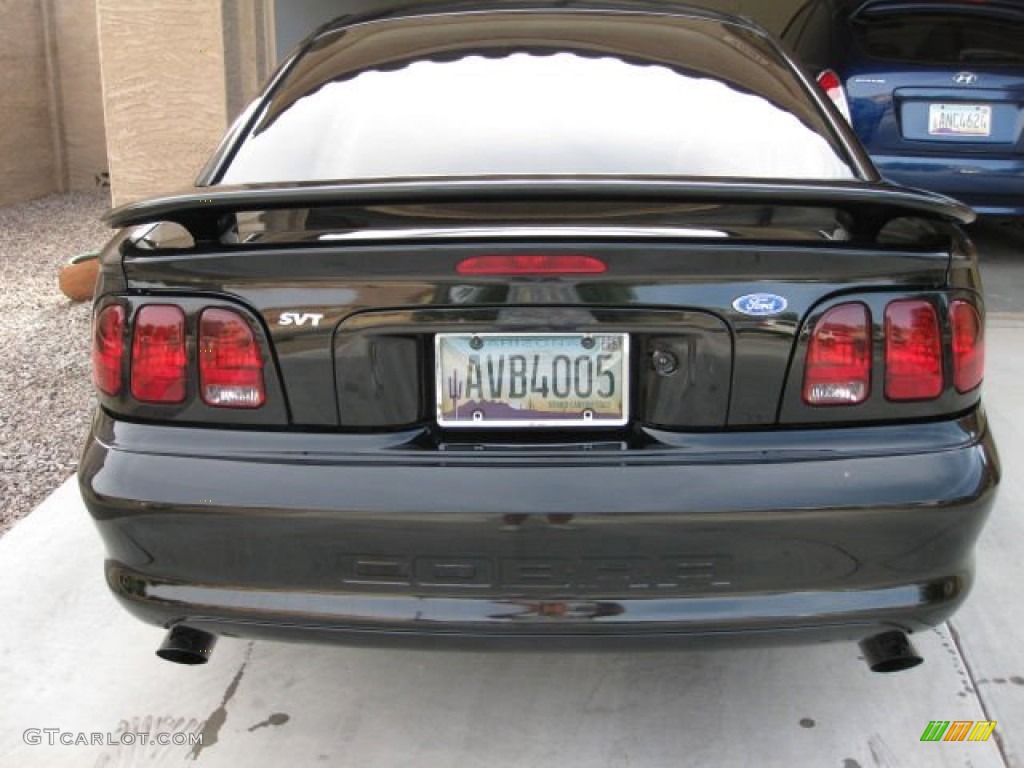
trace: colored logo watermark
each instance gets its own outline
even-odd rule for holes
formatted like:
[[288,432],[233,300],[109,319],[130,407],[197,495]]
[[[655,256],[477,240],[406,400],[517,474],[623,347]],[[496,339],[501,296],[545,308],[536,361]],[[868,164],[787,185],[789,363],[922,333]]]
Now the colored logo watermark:
[[919,740],[932,742],[943,741],[976,741],[980,742],[989,740],[997,724],[997,721],[930,721]]

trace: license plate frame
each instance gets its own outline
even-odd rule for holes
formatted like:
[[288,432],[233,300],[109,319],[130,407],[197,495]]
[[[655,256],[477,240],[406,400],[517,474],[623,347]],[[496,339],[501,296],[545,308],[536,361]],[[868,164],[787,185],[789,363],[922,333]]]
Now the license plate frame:
[[[973,138],[990,138],[992,134],[992,120],[993,110],[991,105],[985,104],[968,104],[930,103],[928,113],[928,134],[932,136],[952,138],[962,137]],[[970,128],[960,129],[942,127],[942,116],[957,114],[972,116],[978,116],[980,123],[978,128]]]
[[[436,334],[434,339],[435,399],[436,421],[440,427],[457,429],[518,428],[579,428],[620,427],[630,423],[630,334],[610,332],[455,332]],[[470,350],[486,355],[488,344],[499,344],[504,354],[516,354],[517,344],[537,355],[545,355],[544,363],[527,360],[526,381],[527,393],[535,396],[541,394],[531,388],[538,385],[537,374],[554,376],[555,357],[567,357],[571,351],[568,374],[569,397],[562,397],[555,391],[553,378],[548,382],[551,392],[557,399],[542,397],[552,402],[574,403],[573,408],[530,409],[530,415],[510,418],[512,390],[509,385],[509,397],[505,399],[506,382],[501,381],[499,399],[480,402],[471,401],[466,390],[472,376]],[[509,361],[507,374],[503,363],[487,366],[481,357],[476,364],[479,368],[481,400],[485,392],[494,397],[493,375],[498,380],[514,376]],[[575,397],[579,390],[576,374],[581,364],[576,361],[581,357],[590,357],[591,397]],[[603,397],[618,405],[608,410],[593,398],[601,392],[596,380],[607,373],[613,376],[611,386],[616,394]],[[465,382],[454,368],[453,360],[460,357],[465,370]],[[451,398],[453,387],[459,391],[456,401],[466,400],[461,406]],[[599,362],[597,355],[612,356],[603,367]],[[595,407],[575,407],[590,399]],[[588,339],[594,343],[589,349],[584,345]],[[605,389],[610,382],[605,378]],[[550,370],[541,370],[546,364]],[[493,411],[487,415],[487,406]],[[480,343],[479,349],[471,346]]]

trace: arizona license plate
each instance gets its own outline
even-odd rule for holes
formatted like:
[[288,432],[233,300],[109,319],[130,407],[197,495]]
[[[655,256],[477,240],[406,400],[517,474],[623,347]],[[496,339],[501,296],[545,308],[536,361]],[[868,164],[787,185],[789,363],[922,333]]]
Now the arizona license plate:
[[991,129],[992,109],[990,105],[946,104],[930,104],[929,109],[929,134],[940,136],[974,136],[987,137],[991,135]]
[[445,427],[526,427],[621,426],[628,422],[629,384],[629,337],[625,334],[485,333],[475,334],[456,333],[435,335],[437,422]]

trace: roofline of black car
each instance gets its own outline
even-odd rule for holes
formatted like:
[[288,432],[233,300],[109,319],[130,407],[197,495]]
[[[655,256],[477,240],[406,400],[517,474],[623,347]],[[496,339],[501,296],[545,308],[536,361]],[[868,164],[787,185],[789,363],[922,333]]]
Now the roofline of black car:
[[[647,15],[664,15],[715,20],[740,25],[763,36],[778,47],[771,35],[755,21],[746,16],[731,15],[668,0],[565,0],[561,0],[563,6],[551,7],[550,2],[516,3],[499,3],[483,8],[474,0],[440,0],[436,2],[420,4],[413,7],[357,13],[340,16],[319,26],[296,45],[282,61],[270,78],[260,97],[251,103],[236,119],[196,178],[196,186],[205,186],[215,183],[232,158],[240,143],[240,139],[251,130],[266,104],[290,71],[323,36],[358,25],[379,21],[418,18],[441,15],[511,11],[538,12],[543,10],[580,12],[595,11],[641,12]],[[863,162],[840,135],[840,138],[860,172],[864,173]]]
[[293,183],[206,187],[136,202],[113,209],[103,217],[111,227],[125,227],[165,221],[183,225],[197,241],[217,241],[225,228],[224,218],[237,212],[347,205],[393,205],[447,202],[561,201],[637,201],[778,205],[844,209],[876,230],[890,220],[904,216],[917,216],[968,224],[976,218],[971,207],[937,194],[879,183],[856,181],[807,181],[715,179],[505,177],[499,178],[427,179],[333,183]]
[[768,32],[756,21],[745,15],[726,13],[684,2],[673,0],[559,0],[557,4],[549,0],[528,0],[524,2],[511,2],[502,0],[482,6],[478,0],[438,0],[434,2],[420,3],[409,6],[359,12],[342,15],[316,29],[309,39],[314,40],[319,37],[352,26],[379,21],[405,19],[443,15],[474,14],[510,12],[586,12],[639,13],[649,15],[688,17],[738,24],[769,37]]
[[772,35],[755,21],[745,16],[728,14],[669,0],[558,0],[558,5],[552,8],[552,0],[537,0],[513,3],[503,0],[483,8],[474,0],[436,0],[411,7],[341,16],[321,26],[300,43],[282,63],[259,98],[236,120],[196,179],[196,186],[203,187],[217,183],[242,143],[243,138],[253,129],[264,109],[290,72],[323,35],[364,23],[444,15],[481,14],[500,12],[597,12],[640,13],[650,16],[668,16],[719,21],[743,28],[762,36],[791,67],[795,77],[801,81],[809,98],[834,118],[829,130],[843,148],[858,177],[871,182],[879,180],[880,176],[856,141],[849,126],[844,131],[839,123],[838,110]]

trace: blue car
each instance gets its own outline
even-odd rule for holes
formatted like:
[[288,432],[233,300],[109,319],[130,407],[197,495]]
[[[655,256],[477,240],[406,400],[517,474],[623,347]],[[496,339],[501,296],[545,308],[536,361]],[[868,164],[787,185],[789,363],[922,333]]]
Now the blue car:
[[886,0],[811,0],[798,11],[783,34],[784,40],[852,124],[882,175],[895,183],[932,190],[958,198],[988,217],[1024,218],[1024,1],[898,2]]

